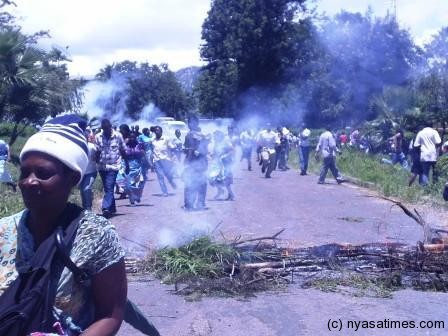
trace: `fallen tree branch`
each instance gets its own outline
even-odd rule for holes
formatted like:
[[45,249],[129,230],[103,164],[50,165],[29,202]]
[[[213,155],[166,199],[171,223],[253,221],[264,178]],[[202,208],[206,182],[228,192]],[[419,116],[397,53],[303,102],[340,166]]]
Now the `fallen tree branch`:
[[285,231],[285,227],[278,232],[272,236],[267,236],[263,237],[255,238],[239,241],[232,243],[233,246],[235,246],[250,242],[265,240],[276,240],[280,239],[276,237],[280,236],[279,235]]

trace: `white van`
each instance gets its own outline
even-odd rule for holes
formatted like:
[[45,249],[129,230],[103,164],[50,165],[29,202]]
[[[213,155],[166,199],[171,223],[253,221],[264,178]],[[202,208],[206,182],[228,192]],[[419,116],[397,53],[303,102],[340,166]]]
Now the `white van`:
[[175,136],[175,129],[179,129],[181,133],[181,139],[184,140],[185,136],[188,132],[188,128],[185,122],[181,121],[173,120],[167,120],[169,121],[165,121],[161,122],[160,126],[162,127],[163,131],[164,134],[170,138],[176,137]]
[[156,124],[156,125],[160,125],[165,122],[170,121],[174,121],[176,120],[172,117],[158,117],[154,120]]

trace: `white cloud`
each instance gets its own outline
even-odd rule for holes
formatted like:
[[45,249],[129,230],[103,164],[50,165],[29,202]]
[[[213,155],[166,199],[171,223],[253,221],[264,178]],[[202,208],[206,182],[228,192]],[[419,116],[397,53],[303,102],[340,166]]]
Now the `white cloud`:
[[162,1],[152,0],[130,0],[126,1],[108,0],[96,0],[92,1],[84,0],[18,0],[16,14],[21,19],[20,23],[23,27],[24,32],[30,33],[40,30],[49,30],[52,38],[44,43],[50,45],[69,46],[68,51],[74,61],[68,65],[72,75],[80,75],[91,76],[106,64],[121,61],[125,59],[142,62],[148,61],[152,64],[168,63],[171,69],[175,70],[187,66],[200,64],[199,49],[201,42],[201,27],[210,5],[209,0],[166,0]]
[[[127,59],[140,62],[147,61],[152,64],[168,63],[171,69],[176,70],[185,66],[201,64],[199,54],[199,47],[201,43],[201,27],[210,7],[210,0],[43,0],[16,0],[17,6],[16,15],[22,17],[21,25],[24,31],[30,33],[40,30],[50,30],[53,39],[44,42],[48,45],[68,46],[73,61],[69,66],[72,75],[91,76],[107,64]],[[422,43],[441,28],[448,23],[448,2],[444,0],[397,0],[398,21],[409,29],[418,42]],[[331,16],[342,9],[364,13],[370,5],[376,16],[382,16],[392,9],[390,0],[315,0],[319,11],[325,11]]]
[[68,68],[71,75],[76,77],[83,76],[88,78],[92,77],[102,68],[107,64],[117,63],[125,60],[136,61],[140,63],[147,62],[150,64],[155,64],[168,63],[170,68],[171,69],[175,70],[194,65],[198,65],[202,64],[199,58],[199,53],[197,49],[177,49],[173,50],[161,48],[154,49],[119,49],[106,53],[97,54],[93,56],[88,54],[78,55],[72,55],[72,62],[68,63]]

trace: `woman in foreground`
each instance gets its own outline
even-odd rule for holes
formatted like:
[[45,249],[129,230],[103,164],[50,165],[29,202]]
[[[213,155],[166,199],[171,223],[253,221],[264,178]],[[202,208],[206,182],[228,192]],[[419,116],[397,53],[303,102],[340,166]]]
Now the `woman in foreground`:
[[[119,329],[123,319],[127,293],[126,277],[123,257],[124,253],[119,243],[115,229],[108,220],[93,213],[82,209],[68,202],[71,191],[81,180],[88,161],[87,146],[84,135],[85,121],[74,115],[65,115],[51,120],[27,141],[20,155],[21,164],[20,169],[19,185],[26,209],[19,213],[0,220],[0,236],[2,240],[0,247],[2,266],[0,270],[0,308],[9,290],[15,290],[14,282],[19,281],[30,268],[41,246],[48,245],[49,240],[54,238],[57,227],[76,228],[72,242],[67,248],[67,253],[76,266],[88,274],[88,281],[82,284],[55,254],[50,274],[51,282],[55,284],[55,294],[52,312],[55,328],[51,326],[46,330],[28,330],[28,332],[40,332],[44,334],[96,336],[115,335]],[[58,262],[62,264],[60,272],[56,271]]]

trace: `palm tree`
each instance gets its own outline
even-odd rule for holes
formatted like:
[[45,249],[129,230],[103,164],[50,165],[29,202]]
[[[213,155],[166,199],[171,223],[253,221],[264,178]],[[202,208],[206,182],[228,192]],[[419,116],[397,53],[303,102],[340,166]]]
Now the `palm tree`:
[[9,143],[12,144],[25,128],[31,124],[41,124],[47,116],[74,109],[79,103],[76,83],[70,80],[65,65],[59,63],[59,59],[55,60],[55,52],[47,53],[35,46],[35,37],[22,34],[19,29],[4,28],[0,33],[0,120],[12,122],[14,126]]

